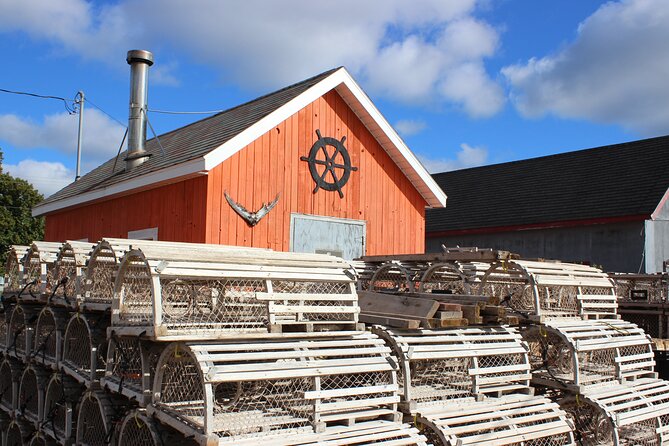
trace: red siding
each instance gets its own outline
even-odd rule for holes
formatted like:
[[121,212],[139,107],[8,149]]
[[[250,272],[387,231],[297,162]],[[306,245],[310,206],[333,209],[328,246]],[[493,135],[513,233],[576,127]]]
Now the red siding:
[[[426,202],[343,100],[336,92],[331,91],[274,128],[209,172],[206,223],[206,242],[271,248],[278,250],[289,250],[290,212],[363,220],[367,221],[367,255],[424,252],[424,210]],[[346,135],[345,145],[351,157],[352,165],[358,167],[343,189],[344,199],[340,198],[337,192],[313,191],[315,184],[310,175],[307,162],[299,160],[301,156],[306,156],[316,139],[316,129],[320,129],[321,134],[339,139]],[[223,191],[227,191],[231,197],[248,209],[255,211],[281,193],[278,205],[254,228],[250,228],[230,207],[223,196]]]
[[67,239],[81,239],[86,238],[90,241],[96,241],[103,237],[126,237],[129,231],[158,227],[159,240],[205,242],[205,213],[207,178],[203,176],[117,198],[65,210],[47,215],[46,224],[45,241],[63,241]]

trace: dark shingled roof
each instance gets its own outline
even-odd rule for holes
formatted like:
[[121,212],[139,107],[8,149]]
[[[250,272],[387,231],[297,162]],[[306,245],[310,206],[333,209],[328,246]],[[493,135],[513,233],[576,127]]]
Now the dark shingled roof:
[[669,187],[669,136],[655,138],[512,162],[434,174],[433,177],[442,189],[448,191],[448,206],[444,209],[428,209],[426,216],[426,233],[434,232],[553,223],[566,221],[648,215],[653,212]]
[[120,155],[113,171],[115,158],[113,158],[47,198],[39,206],[105,187],[201,157],[237,135],[255,123],[307,90],[339,69],[335,68],[318,75],[217,114],[159,136],[159,140],[165,151],[164,156],[155,138],[148,140],[145,148],[152,156],[145,162],[129,172],[125,172],[125,151]]

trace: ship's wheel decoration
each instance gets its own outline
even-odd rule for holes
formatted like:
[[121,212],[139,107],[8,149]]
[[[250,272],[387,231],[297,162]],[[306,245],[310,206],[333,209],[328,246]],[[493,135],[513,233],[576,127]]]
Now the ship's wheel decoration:
[[299,159],[309,162],[309,168],[312,178],[316,184],[313,193],[317,192],[319,188],[328,191],[337,191],[340,197],[343,198],[342,188],[348,181],[350,177],[351,171],[357,171],[358,168],[352,166],[349,154],[344,145],[346,137],[342,137],[341,141],[331,137],[323,137],[317,128],[316,133],[318,139],[311,148],[308,157],[303,156]]

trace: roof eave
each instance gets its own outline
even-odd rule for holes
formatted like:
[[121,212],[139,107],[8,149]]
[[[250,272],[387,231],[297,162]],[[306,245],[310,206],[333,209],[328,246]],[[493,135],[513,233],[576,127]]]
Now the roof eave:
[[44,204],[40,204],[32,208],[32,215],[35,217],[44,215],[68,208],[77,206],[102,199],[106,199],[126,194],[137,189],[145,188],[146,189],[153,188],[183,180],[206,173],[204,158],[200,157],[192,160],[152,172],[114,184],[70,197]]
[[391,157],[425,200],[429,207],[441,208],[446,206],[446,195],[388,122],[346,70],[342,67],[262,119],[204,156],[206,170],[210,170],[229,158],[281,122],[285,120],[331,90],[335,89]]

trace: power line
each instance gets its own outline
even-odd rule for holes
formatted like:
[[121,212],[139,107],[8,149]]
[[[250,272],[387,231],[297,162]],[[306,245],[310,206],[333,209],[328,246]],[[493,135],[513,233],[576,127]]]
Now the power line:
[[164,110],[148,109],[149,112],[165,114],[214,114],[223,112],[224,110],[198,111],[172,111]]
[[43,95],[29,92],[17,91],[5,89],[0,88],[0,92],[19,95],[23,95],[43,99],[48,99],[59,100],[63,102],[68,113],[72,114],[76,113],[76,109],[71,106],[70,107],[70,103],[75,104],[77,103],[76,99],[67,99],[62,97],[50,95]]
[[91,101],[89,96],[86,97],[86,102],[93,106],[94,107],[99,110],[113,120],[125,128],[126,126],[127,128],[127,123],[124,123],[119,120]]

